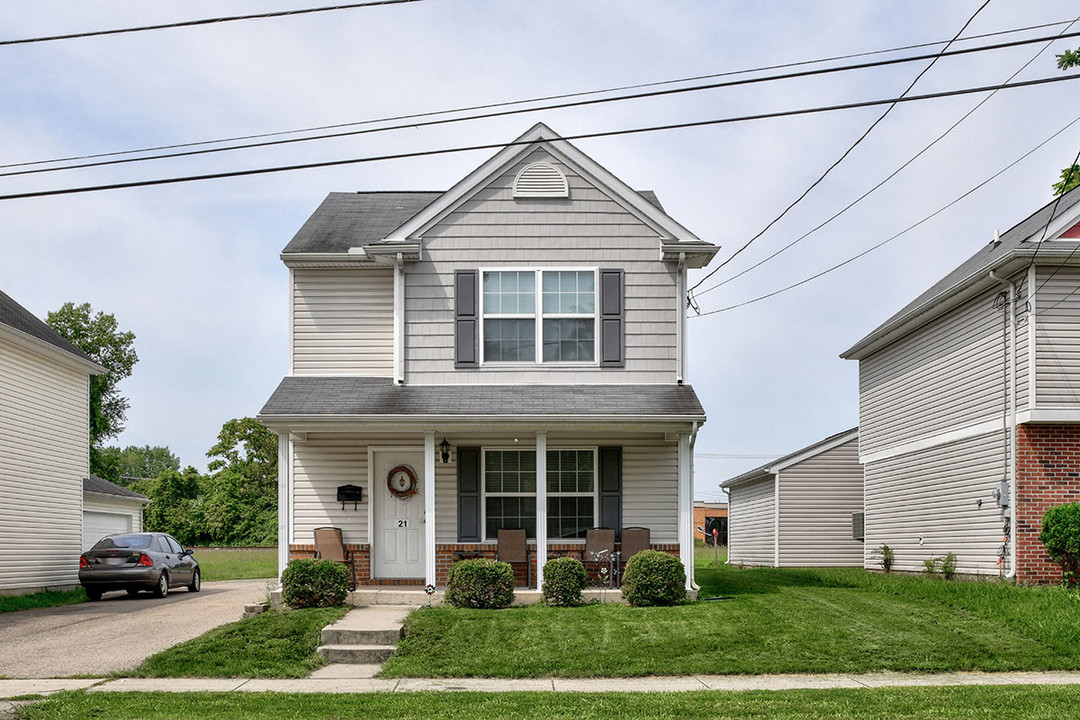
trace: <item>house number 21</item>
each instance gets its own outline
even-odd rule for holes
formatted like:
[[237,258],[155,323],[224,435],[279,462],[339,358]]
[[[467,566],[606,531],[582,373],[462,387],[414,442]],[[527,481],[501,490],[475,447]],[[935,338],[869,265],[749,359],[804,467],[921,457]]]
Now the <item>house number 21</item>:
[[397,527],[400,528],[407,528],[408,526],[408,520],[406,519],[401,519],[397,521]]

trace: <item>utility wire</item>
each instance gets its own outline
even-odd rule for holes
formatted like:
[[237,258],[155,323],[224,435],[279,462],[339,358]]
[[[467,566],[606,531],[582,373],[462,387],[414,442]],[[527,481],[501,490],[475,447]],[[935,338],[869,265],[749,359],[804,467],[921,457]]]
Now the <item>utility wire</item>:
[[[9,200],[42,197],[219,179],[401,159],[435,156],[534,144],[535,140],[494,143],[372,156],[222,172],[188,176],[176,176],[156,179],[0,195],[0,200]],[[636,128],[558,136],[557,140],[577,140],[609,137],[728,124],[757,120],[778,118],[879,106],[900,102],[915,102],[990,91],[997,89],[1012,89],[1057,83],[1080,79],[1080,74],[1075,74],[1030,80],[1017,83],[975,87],[887,99],[854,102],[835,105],[741,116],[649,126]]]
[[115,29],[9,40],[0,40],[0,46],[20,45],[114,35],[225,23],[229,22],[292,16],[343,10],[419,2],[424,0],[372,0],[368,2],[353,3],[330,6],[221,17]]
[[[692,296],[694,290],[733,260],[789,213],[797,205],[855,150],[861,143],[892,111],[896,106],[896,102],[888,106],[884,111],[834,162],[779,214],[731,255],[692,286],[687,293]],[[900,99],[904,98],[944,54],[983,9],[989,4],[990,0],[984,0],[949,42],[915,78],[901,94]]]
[[[1028,267],[1034,264],[1036,258],[1042,243],[1044,241],[1049,228],[1055,218],[1058,207],[1062,199],[1067,193],[1062,192],[1055,200],[1046,224],[1043,229],[1042,234],[1029,263]],[[1080,243],[1076,243],[1066,258],[1061,263],[1057,265],[1047,278],[1034,290],[1034,293],[1029,293],[1029,298],[1033,295],[1037,295],[1053,278],[1062,267],[1069,263],[1080,247]],[[1046,309],[1052,309],[1070,297],[1077,290],[1074,290],[1049,308]],[[1080,152],[1079,150],[1073,162],[1069,167],[1075,166],[1080,160]]]
[[[770,255],[730,277],[696,293],[695,297],[699,297],[748,273],[768,262],[795,245],[823,228],[838,218],[891,180],[948,135],[988,101],[996,95],[996,90],[982,99],[936,138],[883,179],[833,215]],[[1052,46],[1053,39],[1006,79],[1006,84],[1014,79]],[[1080,20],[1078,17],[1063,32]]]
[[[734,76],[886,53],[942,43],[937,42],[816,60],[806,61],[633,85],[465,107],[284,131],[238,136],[213,140],[163,145],[138,149],[71,156],[46,160],[0,164],[0,169],[16,168],[179,149],[313,132],[454,114],[604,94]],[[301,142],[478,119],[530,112],[696,91],[845,71],[878,67],[934,58],[996,50],[1056,39],[1080,36],[1079,32],[988,45],[949,52],[944,52],[802,72],[797,72],[727,83],[719,83],[581,102],[573,102],[422,123],[412,122],[400,125],[356,132],[346,132],[292,139],[287,141],[258,143],[225,147],[199,152],[187,153],[192,155],[295,142]],[[47,171],[97,166],[109,163],[87,163],[61,168],[49,168]],[[177,153],[135,159],[130,161],[179,157],[186,153]],[[969,39],[1015,32],[1019,29],[975,36]],[[24,173],[6,173],[2,175],[29,174],[40,170]]]
[[756,303],[781,294],[808,283],[847,265],[863,257],[911,231],[935,217],[983,187],[1037,151],[1074,125],[1080,122],[1080,115],[1012,162],[942,207],[899,232],[867,249],[833,266],[802,280],[770,293],[739,303],[700,314],[691,318],[717,314]]

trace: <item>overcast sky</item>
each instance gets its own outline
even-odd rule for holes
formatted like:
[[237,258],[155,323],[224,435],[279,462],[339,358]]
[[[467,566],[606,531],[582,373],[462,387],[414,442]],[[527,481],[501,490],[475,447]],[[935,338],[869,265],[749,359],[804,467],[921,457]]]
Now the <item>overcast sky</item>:
[[[335,124],[713,74],[949,40],[983,2],[929,2],[541,1],[428,0],[409,4],[32,44],[0,46],[0,165]],[[256,414],[287,369],[287,274],[278,253],[330,190],[445,190],[493,153],[484,151],[238,178],[0,202],[0,288],[41,318],[67,301],[89,302],[135,333],[140,362],[121,388],[130,401],[127,428],[114,444],[165,445],[200,470],[224,420]],[[696,496],[713,501],[722,480],[858,423],[857,364],[837,356],[984,244],[1052,199],[1050,186],[1080,149],[1079,122],[1000,177],[913,231],[834,273],[766,301],[690,320],[691,379],[710,416],[697,441]],[[700,237],[723,246],[714,267],[766,226],[851,145],[885,109],[871,108],[577,141],[576,145],[634,188],[655,190],[668,212]],[[508,141],[540,120],[566,136],[896,97],[926,68],[924,61],[875,69],[261,149],[0,179],[0,195]],[[703,313],[752,299],[824,270],[919,221],[998,172],[1080,116],[1080,80],[1000,92],[927,153],[842,217],[760,268],[697,298]],[[986,95],[968,95],[900,105],[797,207],[699,289],[743,271],[835,213],[919,152]],[[321,5],[317,0],[157,3],[41,0],[0,4],[0,41]],[[1045,46],[1040,44],[939,60],[911,91],[914,95],[1002,83]],[[1076,19],[1075,2],[991,0],[963,34],[969,36]],[[1052,54],[1080,46],[1076,38],[1057,42],[1016,78],[1060,77]],[[964,47],[1062,32],[1062,25],[958,44]],[[944,44],[861,60],[939,50]]]

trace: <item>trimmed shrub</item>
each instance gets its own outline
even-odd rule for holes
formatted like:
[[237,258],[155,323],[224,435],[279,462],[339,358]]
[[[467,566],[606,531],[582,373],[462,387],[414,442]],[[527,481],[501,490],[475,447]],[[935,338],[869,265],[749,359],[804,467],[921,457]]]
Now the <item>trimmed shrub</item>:
[[581,561],[572,557],[560,557],[549,560],[544,566],[542,590],[543,599],[547,605],[567,607],[576,606],[582,603],[581,593],[586,586],[587,578],[585,567]]
[[1044,513],[1042,524],[1042,529],[1039,538],[1052,560],[1061,565],[1063,572],[1063,582],[1067,585],[1077,585],[1080,581],[1080,502],[1051,507]]
[[510,564],[489,559],[480,559],[461,560],[451,565],[448,575],[445,599],[448,604],[461,608],[498,609],[509,606],[514,601],[514,574]]
[[304,558],[291,560],[282,574],[282,599],[289,607],[302,608],[328,607],[340,605],[346,597],[349,575],[348,568],[342,563],[328,560]]
[[653,550],[645,550],[636,554],[627,562],[622,581],[622,594],[632,606],[666,606],[676,604],[686,599],[685,583],[686,579],[685,570],[679,559],[665,552]]

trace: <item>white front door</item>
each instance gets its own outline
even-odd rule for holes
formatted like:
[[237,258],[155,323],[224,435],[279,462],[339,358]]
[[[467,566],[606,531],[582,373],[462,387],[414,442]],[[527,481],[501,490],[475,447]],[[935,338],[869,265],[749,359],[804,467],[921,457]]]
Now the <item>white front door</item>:
[[[424,455],[422,451],[408,451],[385,449],[373,451],[373,469],[371,497],[373,502],[372,552],[372,574],[374,579],[425,578],[425,527],[424,496],[427,490],[423,475]],[[416,477],[415,486],[411,481],[411,475]],[[391,484],[396,492],[391,492]]]

